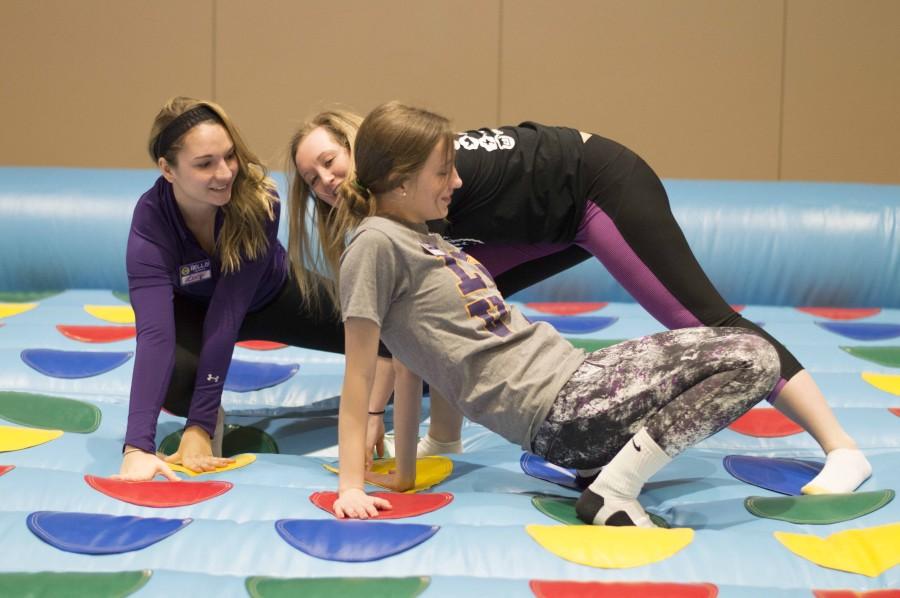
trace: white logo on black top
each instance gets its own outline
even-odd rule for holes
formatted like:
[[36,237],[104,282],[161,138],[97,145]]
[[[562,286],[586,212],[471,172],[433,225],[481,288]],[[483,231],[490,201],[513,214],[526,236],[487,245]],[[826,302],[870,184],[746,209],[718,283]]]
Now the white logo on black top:
[[208,374],[207,379],[207,381],[218,383],[219,379],[219,376],[213,376],[212,374]]
[[[506,134],[500,129],[483,130],[459,133],[457,138],[454,143],[456,151],[461,149],[472,150],[482,149],[491,152],[497,150],[509,150],[514,148],[516,143],[514,138]],[[477,133],[481,135],[475,136],[469,133]]]

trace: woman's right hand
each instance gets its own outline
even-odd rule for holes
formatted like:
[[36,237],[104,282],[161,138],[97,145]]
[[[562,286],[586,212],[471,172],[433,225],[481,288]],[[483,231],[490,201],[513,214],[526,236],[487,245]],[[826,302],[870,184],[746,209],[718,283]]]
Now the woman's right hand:
[[113,479],[129,481],[140,481],[151,480],[158,475],[164,476],[169,481],[181,481],[163,460],[152,453],[148,453],[132,447],[127,447],[122,462],[119,474],[110,476]]
[[366,494],[363,490],[354,488],[341,491],[333,506],[335,514],[338,518],[365,519],[377,517],[379,509],[385,510],[389,510],[393,507],[388,500]]

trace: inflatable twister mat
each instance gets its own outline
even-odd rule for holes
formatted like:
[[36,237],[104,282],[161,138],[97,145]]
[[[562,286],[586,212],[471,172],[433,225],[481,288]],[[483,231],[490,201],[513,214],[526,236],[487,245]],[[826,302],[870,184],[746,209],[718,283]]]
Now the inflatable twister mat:
[[[332,515],[337,481],[336,402],[343,371],[343,357],[252,340],[236,346],[223,397],[228,413],[223,448],[236,462],[218,471],[200,474],[179,468],[180,481],[121,482],[109,478],[119,467],[135,348],[134,317],[126,298],[106,291],[69,291],[0,300],[0,596],[157,596],[174,595],[261,596],[483,596],[790,597],[896,596],[900,583],[900,434],[900,310],[743,306],[742,313],[784,342],[812,373],[844,426],[856,439],[874,466],[874,474],[855,494],[803,496],[799,490],[822,468],[823,456],[811,436],[766,403],[672,462],[649,482],[640,500],[659,527],[638,529],[585,526],[573,514],[578,491],[574,473],[526,453],[478,425],[464,427],[465,454],[420,459],[415,491],[400,495],[372,486],[394,506],[369,521],[339,521]],[[618,303],[520,303],[527,317],[548,322],[578,346],[594,351],[625,339],[662,330],[638,305]],[[160,453],[176,450],[183,421],[163,413],[156,434]],[[375,466],[389,472],[393,462],[384,459]]]

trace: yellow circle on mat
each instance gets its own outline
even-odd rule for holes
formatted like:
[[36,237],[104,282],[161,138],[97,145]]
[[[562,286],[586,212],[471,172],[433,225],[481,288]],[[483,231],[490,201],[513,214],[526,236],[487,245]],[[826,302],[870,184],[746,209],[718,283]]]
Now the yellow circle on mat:
[[537,543],[550,552],[568,561],[599,568],[625,568],[641,566],[667,559],[690,544],[695,532],[689,528],[675,528],[671,529],[605,526],[560,526],[528,525],[525,530]]
[[174,464],[170,464],[170,468],[174,471],[184,473],[192,477],[201,475],[219,473],[240,468],[250,464],[256,460],[255,454],[241,454],[233,456],[234,462],[225,466],[217,468],[212,471],[196,472],[187,468],[182,465]]
[[92,305],[84,305],[84,310],[91,315],[97,318],[108,322],[120,324],[131,324],[135,323],[135,315],[131,306],[114,306]]
[[874,527],[841,531],[824,538],[816,536],[783,532],[774,532],[775,538],[791,551],[797,555],[823,567],[875,577],[900,563],[900,522]]
[[63,435],[63,431],[59,430],[52,430],[38,429],[23,427],[0,426],[0,452],[15,451],[29,448],[40,445],[55,439]]
[[900,375],[881,374],[870,372],[862,372],[861,377],[868,383],[878,389],[895,395],[900,396]]
[[17,315],[34,309],[37,305],[36,303],[0,303],[0,319],[1,319]]
[[[450,459],[440,456],[428,456],[416,459],[416,476],[414,488],[405,493],[413,493],[428,489],[444,481],[453,472],[453,463]],[[397,466],[394,458],[376,460],[372,468],[373,473],[387,474]],[[322,465],[326,470],[336,473],[340,472],[338,468],[326,463]],[[380,487],[384,487],[377,484],[371,484]]]

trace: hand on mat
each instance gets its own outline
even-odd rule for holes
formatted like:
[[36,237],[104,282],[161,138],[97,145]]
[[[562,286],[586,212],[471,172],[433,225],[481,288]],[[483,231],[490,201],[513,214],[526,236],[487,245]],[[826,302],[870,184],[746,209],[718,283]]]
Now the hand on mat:
[[152,480],[155,476],[160,475],[171,481],[177,481],[181,480],[172,471],[165,462],[154,454],[128,447],[128,453],[124,455],[119,474],[110,476],[113,479],[129,481],[139,481]]
[[184,431],[177,451],[165,459],[166,463],[179,464],[195,472],[213,471],[219,467],[223,467],[234,462],[234,459],[213,456],[210,437],[203,429],[197,426],[189,426]]
[[412,489],[415,485],[415,479],[404,480],[400,478],[396,470],[392,469],[387,474],[370,471],[366,471],[365,476],[365,480],[370,483],[398,492],[404,492]]
[[366,468],[369,469],[373,466],[373,456],[380,459],[384,457],[384,441],[385,431],[383,415],[369,415],[367,424],[366,445],[369,449],[366,453]]
[[390,510],[392,507],[390,502],[382,498],[368,495],[362,489],[349,489],[340,492],[338,499],[335,501],[333,507],[335,515],[339,518],[367,519],[371,517],[377,517],[379,509],[384,510]]

